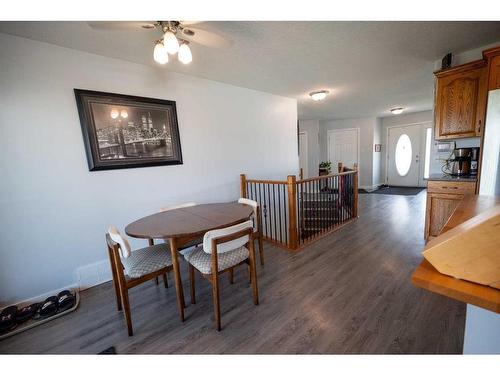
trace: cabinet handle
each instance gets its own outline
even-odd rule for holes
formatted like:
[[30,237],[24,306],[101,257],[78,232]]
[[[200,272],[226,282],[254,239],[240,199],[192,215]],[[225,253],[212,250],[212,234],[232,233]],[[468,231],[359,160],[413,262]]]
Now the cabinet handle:
[[480,134],[481,132],[481,120],[479,120],[478,124],[477,133]]
[[442,186],[443,189],[449,189],[447,188],[452,189],[458,189],[458,187],[454,186],[449,187],[447,186]]

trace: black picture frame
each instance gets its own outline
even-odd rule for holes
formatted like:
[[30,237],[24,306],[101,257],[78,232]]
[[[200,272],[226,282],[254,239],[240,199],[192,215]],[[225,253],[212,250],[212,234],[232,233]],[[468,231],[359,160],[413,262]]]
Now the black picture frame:
[[89,171],[174,165],[183,164],[180,138],[175,101],[88,90],[74,89],[88,164]]

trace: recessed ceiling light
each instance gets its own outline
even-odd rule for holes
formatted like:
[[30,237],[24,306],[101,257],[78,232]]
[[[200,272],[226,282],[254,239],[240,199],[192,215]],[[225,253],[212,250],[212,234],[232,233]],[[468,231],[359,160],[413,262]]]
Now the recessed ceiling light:
[[391,113],[397,115],[402,113],[404,109],[402,107],[398,107],[396,108],[390,109]]
[[322,91],[317,91],[309,93],[309,96],[315,101],[319,101],[324,100],[329,93],[329,91],[327,90],[320,90]]

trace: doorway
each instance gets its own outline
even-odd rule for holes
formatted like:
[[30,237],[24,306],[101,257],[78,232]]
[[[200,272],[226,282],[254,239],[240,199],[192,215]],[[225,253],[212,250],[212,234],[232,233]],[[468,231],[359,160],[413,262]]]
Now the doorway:
[[337,170],[338,163],[342,162],[344,166],[351,168],[353,167],[355,163],[359,165],[359,128],[351,128],[353,129],[332,130],[328,130],[327,134],[328,148],[327,146],[328,156],[327,154],[328,159],[332,164],[332,172]]
[[429,177],[431,144],[432,138],[432,123],[417,124],[388,128],[387,155],[387,184],[391,186],[402,186],[413,187],[426,186],[425,178]]
[[299,167],[302,171],[302,178],[307,178],[309,177],[308,168],[308,139],[307,132],[303,131],[302,131],[300,132],[299,133]]

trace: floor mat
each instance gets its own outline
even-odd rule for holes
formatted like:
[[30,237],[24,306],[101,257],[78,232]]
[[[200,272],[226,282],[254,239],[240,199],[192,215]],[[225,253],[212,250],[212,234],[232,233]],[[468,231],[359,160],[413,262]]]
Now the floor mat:
[[390,187],[382,187],[370,193],[372,194],[376,194],[397,195],[402,195],[407,196],[416,195],[426,188],[424,187],[392,187],[388,186]]

